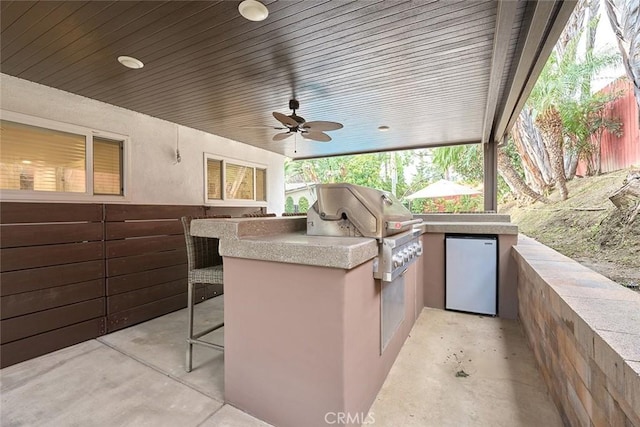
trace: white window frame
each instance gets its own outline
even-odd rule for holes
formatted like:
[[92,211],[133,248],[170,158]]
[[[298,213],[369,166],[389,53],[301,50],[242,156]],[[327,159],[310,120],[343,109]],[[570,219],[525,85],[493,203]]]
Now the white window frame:
[[[85,155],[86,185],[85,192],[80,193],[26,190],[16,190],[0,189],[0,201],[38,201],[47,202],[51,201],[74,202],[120,202],[129,200],[128,191],[131,170],[130,163],[130,136],[124,135],[42,118],[5,110],[0,110],[0,118],[4,120],[47,129],[80,135],[85,137]],[[93,195],[93,140],[94,136],[115,141],[122,141],[122,168],[121,172],[123,195]]]
[[[269,199],[268,189],[269,169],[266,164],[251,162],[204,152],[203,161],[204,178],[203,195],[204,204],[212,206],[240,206],[267,207],[267,202]],[[226,199],[226,166],[227,162],[235,165],[249,167],[253,168],[253,192],[254,200],[236,199]],[[222,199],[208,199],[208,174],[207,161],[210,160],[221,161],[221,173],[222,177],[221,190],[221,195]],[[261,201],[255,200],[256,194],[256,169],[265,169],[265,201]]]

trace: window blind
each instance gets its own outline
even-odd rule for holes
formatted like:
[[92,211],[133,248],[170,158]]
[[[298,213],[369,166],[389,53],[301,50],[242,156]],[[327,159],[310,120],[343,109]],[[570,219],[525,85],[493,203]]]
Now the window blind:
[[254,200],[254,190],[253,186],[254,174],[254,169],[251,167],[238,165],[230,163],[226,163],[225,174],[226,174],[225,181],[226,188],[225,197],[229,199]]
[[86,168],[85,164],[86,148],[86,140],[85,136],[3,120],[0,123],[0,138],[2,142],[2,148],[0,152],[0,188],[11,190],[25,190],[67,192],[86,192]]
[[111,195],[123,195],[122,178],[122,141],[117,141],[94,137],[93,140],[93,172],[94,176],[93,189],[94,194]]
[[260,169],[256,168],[256,201],[266,201],[266,169]]
[[207,199],[212,200],[222,200],[222,161],[213,159],[207,159]]

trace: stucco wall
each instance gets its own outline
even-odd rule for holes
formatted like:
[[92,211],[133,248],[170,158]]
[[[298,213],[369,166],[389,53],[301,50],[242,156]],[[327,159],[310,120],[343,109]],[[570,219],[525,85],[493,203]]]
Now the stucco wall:
[[[204,202],[204,190],[203,153],[209,153],[227,158],[262,164],[268,167],[268,202],[267,211],[280,214],[284,209],[284,156],[241,143],[97,101],[6,75],[0,73],[0,106],[3,110],[123,135],[130,137],[130,170],[126,202],[140,204],[198,205]],[[176,139],[178,134],[182,162],[175,164]],[[85,201],[101,201],[96,198]],[[3,196],[3,200],[11,199]]]

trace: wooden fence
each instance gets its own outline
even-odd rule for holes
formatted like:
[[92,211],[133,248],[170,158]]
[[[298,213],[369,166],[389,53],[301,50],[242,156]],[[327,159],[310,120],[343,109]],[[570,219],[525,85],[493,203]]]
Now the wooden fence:
[[[186,306],[187,274],[186,251],[180,216],[212,216],[222,214],[242,215],[256,208],[214,208],[199,206],[170,206],[103,204],[25,203],[1,202],[0,208],[0,366],[4,367],[169,313]],[[222,286],[201,286],[195,292],[199,301],[222,293]]]
[[[622,123],[622,135],[618,137],[606,131],[604,132],[601,142],[601,169],[602,173],[610,172],[626,168],[632,165],[640,165],[640,116],[631,81],[625,77],[618,79],[601,90],[605,93],[621,93],[620,97],[607,105],[606,116],[610,118],[618,118]],[[577,172],[580,176],[586,174],[587,168],[584,162],[580,162]]]

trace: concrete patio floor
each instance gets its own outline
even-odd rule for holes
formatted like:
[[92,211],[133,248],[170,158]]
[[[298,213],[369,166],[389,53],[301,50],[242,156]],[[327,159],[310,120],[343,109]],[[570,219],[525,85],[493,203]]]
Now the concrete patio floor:
[[[184,372],[186,309],[7,368],[0,371],[1,394],[0,421],[1,426],[189,426],[263,427],[267,424],[223,402],[224,388],[223,377],[224,353],[208,348],[194,346],[194,370],[190,373]],[[440,426],[447,425],[538,426],[562,426],[561,420],[547,393],[518,322],[426,308],[421,314],[371,409],[371,416],[377,426]],[[204,328],[222,320],[223,297],[196,305],[197,328]],[[205,338],[215,342],[222,341],[222,331],[216,331]],[[456,376],[463,370],[469,377]]]

